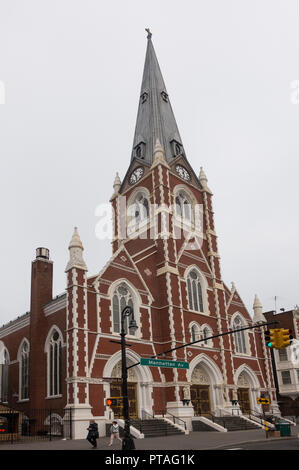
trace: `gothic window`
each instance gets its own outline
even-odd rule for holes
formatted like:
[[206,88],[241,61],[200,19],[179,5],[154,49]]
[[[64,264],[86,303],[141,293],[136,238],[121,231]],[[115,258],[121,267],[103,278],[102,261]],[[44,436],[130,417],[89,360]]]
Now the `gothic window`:
[[19,397],[22,401],[29,398],[29,344],[27,340],[24,340],[21,347],[19,359],[20,375],[20,390]]
[[191,327],[191,342],[194,342],[199,340],[200,338],[200,329],[198,325],[197,324],[193,324]]
[[129,204],[128,211],[129,219],[128,228],[128,232],[130,233],[134,232],[139,229],[142,224],[148,220],[149,216],[149,203],[148,196],[143,191],[139,191],[136,195],[133,200],[133,202]]
[[[126,284],[122,283],[115,291],[113,295],[112,305],[113,307],[113,333],[121,333],[121,316],[123,309],[127,306],[133,307],[133,299],[132,294]],[[128,333],[128,325],[131,319],[131,315],[124,318],[124,324],[125,332]],[[129,334],[136,334],[133,331]]]
[[139,142],[134,148],[134,153],[135,157],[139,158],[140,159],[144,159],[145,153],[145,143],[143,142]]
[[189,304],[190,310],[198,311],[199,312],[203,312],[204,310],[203,305],[203,301],[202,288],[199,275],[195,269],[193,269],[188,275],[187,280],[187,284]]
[[193,210],[192,203],[190,198],[185,191],[181,190],[176,194],[175,199],[175,203],[176,215],[184,222],[185,222],[189,223],[193,221]]
[[8,400],[8,378],[9,358],[8,352],[5,348],[4,353],[3,360],[3,364],[1,365],[0,363],[0,373],[1,375],[0,380],[0,401],[5,402],[9,401]]
[[136,151],[136,155],[138,158],[142,158],[142,151],[141,146],[137,146]]
[[205,326],[202,327],[202,337],[203,341],[200,343],[204,346],[212,347],[213,345],[213,340],[211,339],[207,339],[210,338],[213,334],[213,333],[210,327],[205,325]]
[[173,158],[177,158],[176,157],[183,154],[183,148],[182,144],[175,140],[171,140],[170,143],[172,150]]
[[[245,332],[243,331],[239,331],[234,333],[235,349],[236,353],[240,353],[245,354],[247,353],[246,342]],[[239,329],[245,326],[242,321],[240,316],[238,316],[234,319],[233,326],[233,330]]]
[[48,354],[48,396],[54,396],[61,395],[62,391],[61,384],[61,372],[62,359],[61,355],[62,341],[61,336],[55,328],[52,333],[49,341],[47,350]]
[[175,153],[177,156],[181,154],[181,147],[177,142],[175,145]]

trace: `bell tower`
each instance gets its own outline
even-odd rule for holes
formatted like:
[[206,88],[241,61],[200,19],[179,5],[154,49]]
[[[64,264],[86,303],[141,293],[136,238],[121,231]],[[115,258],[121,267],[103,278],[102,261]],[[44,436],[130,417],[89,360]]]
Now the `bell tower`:
[[[188,293],[185,277],[185,272],[188,265],[194,264],[208,274],[209,299],[205,301],[217,319],[217,329],[220,333],[224,327],[219,310],[225,310],[224,288],[222,284],[216,234],[213,220],[212,193],[207,184],[207,177],[201,166],[198,176],[188,161],[152,41],[152,35],[148,30],[147,47],[138,107],[137,117],[129,167],[122,181],[117,173],[113,186],[114,191],[111,201],[114,211],[114,229],[113,252],[124,246],[140,271],[154,298],[151,308],[151,317],[155,346],[157,353],[169,350],[168,359],[188,361],[186,349],[173,350],[178,346],[190,341],[189,333],[186,329],[186,313],[189,308],[187,301]],[[180,407],[183,393],[183,388],[190,385],[185,370],[170,369],[163,372],[166,383],[164,401],[169,409]],[[225,348],[229,347],[221,338],[220,342],[222,367],[226,376]]]

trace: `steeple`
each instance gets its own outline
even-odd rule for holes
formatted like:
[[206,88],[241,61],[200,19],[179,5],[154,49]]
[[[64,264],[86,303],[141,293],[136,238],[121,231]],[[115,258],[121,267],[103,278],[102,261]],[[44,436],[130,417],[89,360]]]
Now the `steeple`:
[[138,111],[131,159],[137,159],[152,164],[154,151],[157,139],[158,139],[165,153],[165,158],[167,162],[171,161],[177,155],[184,154],[182,142],[175,119],[162,75],[155,52],[152,41],[152,33],[147,29],[148,34],[147,39],[148,39],[146,55],[142,81]]

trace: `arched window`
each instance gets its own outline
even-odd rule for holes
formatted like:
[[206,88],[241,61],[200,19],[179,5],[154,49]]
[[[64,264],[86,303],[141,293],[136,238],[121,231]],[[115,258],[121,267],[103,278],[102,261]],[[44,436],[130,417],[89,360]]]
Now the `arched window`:
[[194,342],[199,340],[200,338],[200,328],[197,324],[193,324],[191,327],[190,331],[191,335],[191,342]]
[[20,391],[19,396],[21,400],[28,399],[29,397],[29,344],[27,340],[24,340],[22,344],[19,357],[20,377]]
[[193,213],[193,207],[191,199],[184,190],[179,190],[175,196],[175,208],[177,217],[178,217],[184,222],[190,223],[194,220]]
[[[238,353],[246,354],[247,352],[246,343],[245,332],[243,331],[239,331],[234,333],[235,350],[237,354]],[[245,326],[240,316],[238,316],[240,315],[236,316],[233,322],[233,330],[239,329]]]
[[213,340],[211,339],[207,339],[209,338],[213,335],[212,331],[210,327],[205,325],[205,326],[202,327],[202,338],[203,340],[201,344],[204,346],[212,347],[213,345]]
[[191,310],[202,312],[204,311],[203,304],[203,300],[202,289],[199,275],[195,269],[188,274],[187,281],[187,285],[189,302],[189,306]]
[[139,191],[134,198],[133,201],[129,203],[128,210],[129,221],[128,222],[128,232],[130,233],[134,232],[139,229],[142,224],[148,220],[149,216],[149,202],[147,194],[143,191]]
[[54,329],[51,335],[48,345],[48,359],[47,363],[48,367],[48,396],[56,396],[62,394],[61,383],[61,370],[62,360],[61,355],[62,341],[61,336],[58,331]]
[[[133,299],[132,294],[130,290],[126,285],[126,284],[122,283],[121,285],[117,287],[113,295],[113,333],[121,333],[121,316],[123,309],[127,306],[133,307]],[[128,325],[131,319],[131,315],[127,317],[125,317],[124,326],[126,333],[128,333],[128,329]],[[135,335],[135,331],[129,332],[129,333]]]
[[5,348],[4,350],[3,357],[3,364],[0,364],[0,374],[1,372],[0,383],[1,386],[0,391],[0,401],[5,402],[9,401],[8,400],[8,378],[9,358],[8,352]]

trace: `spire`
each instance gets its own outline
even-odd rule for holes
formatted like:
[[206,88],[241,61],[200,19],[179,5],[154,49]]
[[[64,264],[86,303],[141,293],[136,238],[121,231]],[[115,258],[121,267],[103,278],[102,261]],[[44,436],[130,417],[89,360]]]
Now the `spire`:
[[79,236],[77,226],[76,228],[75,226],[73,235],[68,248],[69,248],[70,254],[70,258],[66,268],[66,272],[71,269],[75,267],[81,269],[87,270],[87,267],[83,258],[83,249],[84,251],[83,245]]
[[184,153],[184,151],[181,139],[161,72],[152,42],[152,34],[147,27],[147,48],[138,111],[133,144],[132,159],[136,158],[152,164],[156,141],[158,138],[164,151],[166,161],[170,161],[173,157]]

